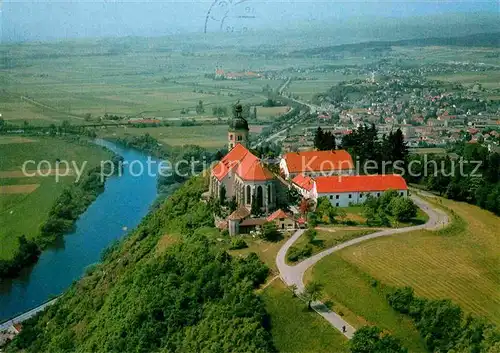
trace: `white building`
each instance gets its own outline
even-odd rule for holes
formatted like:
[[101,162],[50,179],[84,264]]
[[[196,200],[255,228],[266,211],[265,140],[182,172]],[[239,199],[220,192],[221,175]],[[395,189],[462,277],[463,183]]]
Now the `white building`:
[[352,204],[360,204],[366,201],[368,195],[375,197],[379,197],[385,192],[389,190],[394,190],[404,197],[408,197],[408,187],[403,177],[399,175],[369,175],[347,176],[322,176],[314,178],[300,175],[292,179],[292,186],[296,188],[305,198],[316,200],[320,197],[327,197],[332,205],[336,207],[347,207]]

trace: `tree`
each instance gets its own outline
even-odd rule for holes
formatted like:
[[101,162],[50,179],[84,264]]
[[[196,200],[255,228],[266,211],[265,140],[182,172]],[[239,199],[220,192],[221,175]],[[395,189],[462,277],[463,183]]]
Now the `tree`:
[[201,100],[199,100],[198,105],[196,107],[196,112],[197,114],[201,114],[205,112],[204,106],[203,105],[203,101]]
[[289,204],[294,205],[296,205],[299,201],[301,198],[301,196],[297,189],[293,187],[290,187],[287,192],[287,197]]
[[318,224],[318,217],[316,213],[314,212],[309,212],[307,215],[307,220],[310,227],[316,227]]
[[322,146],[323,140],[323,129],[322,131],[321,127],[318,127],[315,134],[314,141],[314,147],[319,150],[321,150],[323,145]]
[[305,198],[302,198],[301,203],[300,201],[299,209],[302,215],[306,215],[309,212],[310,208],[309,200]]
[[275,223],[273,222],[265,222],[262,228],[262,232],[261,237],[266,240],[269,241],[275,241],[281,238],[281,234],[279,232]]
[[324,151],[328,150],[332,150],[336,149],[336,145],[335,136],[330,132],[329,131],[325,132],[320,128],[322,127],[318,127],[315,134],[314,141],[314,147],[318,150]]
[[311,306],[312,302],[317,300],[321,295],[323,288],[323,287],[320,283],[313,281],[307,284],[304,292],[303,295],[308,304],[308,308],[311,309]]
[[327,197],[320,197],[317,202],[318,202],[316,209],[316,212],[318,216],[319,221],[325,223],[333,223],[335,222],[336,210],[330,202]]
[[402,347],[399,341],[388,333],[384,333],[381,329],[375,326],[365,326],[356,331],[352,339],[349,343],[351,353],[404,353],[408,352],[406,348]]
[[391,200],[389,205],[390,211],[391,209],[391,214],[395,217],[397,221],[403,222],[408,221],[413,218],[416,217],[418,208],[410,198],[396,197]]
[[313,228],[309,228],[305,233],[306,238],[307,238],[309,243],[314,243],[316,239],[317,235],[317,231]]

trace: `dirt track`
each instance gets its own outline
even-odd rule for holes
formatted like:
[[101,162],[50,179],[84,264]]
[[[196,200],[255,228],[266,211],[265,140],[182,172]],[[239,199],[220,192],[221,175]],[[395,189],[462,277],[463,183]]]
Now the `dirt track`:
[[14,185],[0,186],[0,195],[11,194],[27,194],[31,193],[37,189],[40,185],[41,184],[26,184],[22,185]]

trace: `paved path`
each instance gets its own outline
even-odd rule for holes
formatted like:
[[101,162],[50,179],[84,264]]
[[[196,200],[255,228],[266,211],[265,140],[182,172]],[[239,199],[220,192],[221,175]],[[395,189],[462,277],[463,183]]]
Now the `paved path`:
[[53,304],[56,302],[57,298],[55,298],[35,308],[16,317],[12,319],[0,324],[0,331],[3,331],[7,329],[12,325],[18,323],[20,323],[34,316],[39,312],[43,310],[48,306]]
[[[368,235],[353,239],[323,251],[305,260],[294,266],[287,265],[286,260],[286,255],[289,248],[298,240],[305,230],[298,230],[282,247],[279,251],[276,258],[276,263],[281,277],[285,284],[289,286],[294,285],[297,287],[297,292],[300,293],[304,291],[305,287],[303,280],[305,272],[323,258],[333,253],[352,245],[358,244],[371,239],[405,233],[416,230],[423,229],[435,230],[443,227],[449,223],[448,215],[442,210],[433,208],[429,203],[420,198],[415,195],[410,196],[416,204],[429,216],[429,220],[425,224],[411,227],[382,230]],[[339,315],[329,309],[322,302],[313,302],[312,308],[322,316],[336,328],[341,332],[344,325],[347,331],[342,333],[348,338],[352,338],[355,329]]]

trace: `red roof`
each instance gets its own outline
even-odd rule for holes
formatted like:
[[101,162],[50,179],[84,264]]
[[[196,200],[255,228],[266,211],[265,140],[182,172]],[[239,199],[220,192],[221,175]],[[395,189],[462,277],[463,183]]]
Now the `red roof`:
[[267,217],[267,221],[271,222],[272,221],[276,219],[291,218],[282,210],[280,209],[276,211],[269,216]]
[[263,181],[273,179],[273,174],[263,166],[258,158],[250,152],[241,144],[237,144],[212,170],[212,175],[216,177],[220,181],[233,169],[239,177],[244,180],[257,181]]
[[311,177],[305,176],[302,174],[298,174],[292,181],[292,183],[296,184],[298,186],[302,189],[304,189],[308,191],[310,191],[313,187],[314,180]]
[[353,169],[354,166],[352,158],[348,152],[344,150],[335,150],[331,151],[319,151],[295,152],[288,153],[283,157],[286,162],[289,173],[295,173],[317,171],[326,172],[334,170],[344,170]]
[[362,192],[385,191],[390,189],[397,190],[407,190],[407,185],[403,177],[399,175],[359,175],[357,176],[328,176],[315,178],[316,185],[318,194],[327,193],[358,192]]

